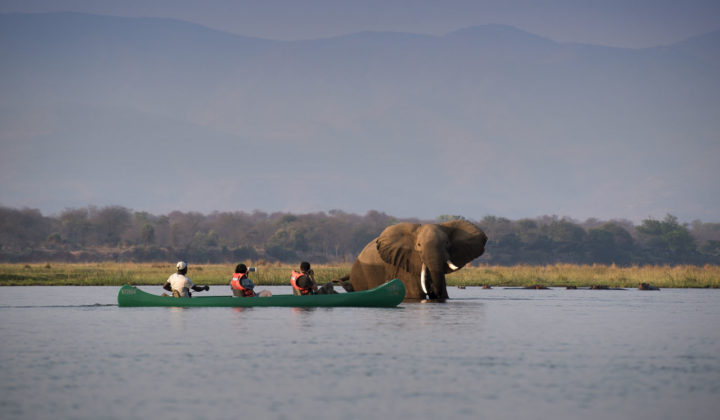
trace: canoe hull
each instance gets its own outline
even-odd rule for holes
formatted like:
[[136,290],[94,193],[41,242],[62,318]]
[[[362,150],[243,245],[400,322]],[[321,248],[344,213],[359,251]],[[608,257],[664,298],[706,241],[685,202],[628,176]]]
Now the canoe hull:
[[357,292],[320,295],[297,296],[293,295],[277,295],[269,297],[260,297],[202,296],[190,298],[178,298],[154,295],[143,291],[134,286],[126,285],[122,286],[118,294],[118,306],[123,307],[251,307],[259,306],[263,307],[395,307],[405,298],[405,288],[400,280],[395,279],[373,289]]

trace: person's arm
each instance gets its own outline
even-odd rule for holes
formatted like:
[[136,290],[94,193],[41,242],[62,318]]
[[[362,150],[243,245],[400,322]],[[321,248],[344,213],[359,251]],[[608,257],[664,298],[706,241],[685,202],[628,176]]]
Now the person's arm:
[[255,286],[253,282],[249,278],[245,277],[241,279],[241,284],[244,288],[249,289],[253,289]]
[[171,288],[171,286],[169,282],[167,280],[163,286],[163,290],[164,289],[168,291],[172,291]]
[[252,292],[252,296],[257,296],[257,295],[254,291],[254,287],[255,287],[254,283],[249,278],[245,277],[241,279],[241,283],[242,287],[251,291]]
[[205,291],[209,290],[209,286],[207,285],[204,286],[194,285],[190,279],[186,277],[187,279],[186,283],[186,287],[188,287],[197,292]]
[[313,291],[317,291],[318,289],[317,283],[315,280],[314,276],[314,272],[313,270],[309,270],[307,273],[307,275],[312,284]]
[[298,277],[296,281],[296,285],[301,288],[304,289],[312,288],[312,282],[308,275],[304,274],[299,277]]

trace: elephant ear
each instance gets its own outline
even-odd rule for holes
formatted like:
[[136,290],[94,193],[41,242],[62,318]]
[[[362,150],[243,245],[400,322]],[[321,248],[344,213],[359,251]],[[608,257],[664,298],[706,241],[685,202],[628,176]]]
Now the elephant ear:
[[376,246],[381,259],[386,263],[412,273],[420,273],[422,264],[420,256],[415,250],[415,243],[417,231],[420,226],[419,224],[405,223],[399,223],[385,229],[376,240]]
[[450,243],[449,250],[450,259],[456,266],[461,267],[470,262],[484,253],[487,236],[483,231],[473,224],[464,220],[453,220],[439,225],[447,234]]

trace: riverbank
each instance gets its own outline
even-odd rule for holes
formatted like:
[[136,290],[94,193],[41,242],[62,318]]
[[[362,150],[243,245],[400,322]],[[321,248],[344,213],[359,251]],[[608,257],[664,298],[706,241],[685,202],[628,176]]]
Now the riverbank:
[[448,277],[448,285],[475,286],[479,285],[519,287],[538,285],[549,287],[561,287],[572,286],[579,287],[606,286],[612,288],[636,288],[641,283],[647,283],[662,288],[720,288],[720,266],[715,265],[695,266],[690,265],[674,266],[641,266],[621,267],[613,265],[590,265],[557,264],[542,266],[519,265],[515,266],[486,266],[465,268]]
[[[520,287],[539,285],[550,287],[588,287],[596,285],[614,288],[635,288],[640,283],[648,283],[661,288],[720,288],[720,266],[713,265],[697,266],[642,266],[624,267],[601,265],[556,264],[544,266],[489,266],[467,267],[447,277],[448,287],[465,286]],[[162,284],[175,270],[174,264],[168,263],[88,263],[0,264],[0,286],[71,286],[119,286],[126,283],[137,285],[151,285]],[[225,285],[234,269],[234,264],[190,264],[188,275],[196,284]],[[250,274],[251,279],[258,285],[289,285],[289,273],[295,266],[284,264],[257,265],[257,272]],[[350,273],[351,264],[334,265],[313,265],[318,283],[325,283]]]

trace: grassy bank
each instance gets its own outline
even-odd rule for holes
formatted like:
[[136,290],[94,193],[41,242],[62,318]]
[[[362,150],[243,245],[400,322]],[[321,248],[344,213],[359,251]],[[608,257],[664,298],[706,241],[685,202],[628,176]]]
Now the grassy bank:
[[[635,288],[640,282],[649,283],[662,288],[720,288],[720,266],[660,266],[622,267],[599,265],[583,265],[558,264],[545,266],[491,266],[467,267],[447,277],[448,286],[473,286],[488,285],[498,287],[519,287],[539,284],[548,287],[562,287],[570,285],[580,287],[599,285],[612,287]],[[53,264],[0,264],[0,286],[33,285],[84,285],[119,286],[126,283],[138,285],[161,285],[175,270],[174,264],[93,263],[85,264]],[[196,265],[190,264],[188,275],[196,284],[227,285],[235,265],[226,264]],[[289,285],[289,275],[294,266],[279,264],[257,266],[258,271],[249,275],[257,285]],[[342,265],[313,265],[319,284],[349,274],[350,264]]]
[[622,267],[602,265],[587,265],[558,264],[543,266],[534,266],[522,265],[505,267],[501,266],[486,266],[466,268],[448,276],[448,284],[472,286],[481,285],[522,287],[537,284],[549,287],[561,287],[568,286],[587,287],[595,285],[624,288],[635,288],[640,283],[648,283],[663,288],[720,288],[720,266],[708,265],[700,267],[696,266],[646,266]]
[[[76,264],[45,263],[41,264],[0,264],[0,286],[35,285],[76,285],[119,286],[126,283],[137,285],[156,285],[164,283],[168,276],[176,271],[174,263],[149,263],[145,264],[125,263],[96,263]],[[188,274],[195,284],[223,285],[228,284],[236,265],[225,264],[190,264]],[[289,285],[290,272],[295,266],[274,264],[258,266],[256,272],[250,274],[250,278],[258,285]],[[313,266],[318,281],[322,283],[341,277],[349,272],[350,266],[345,267],[337,266]]]

